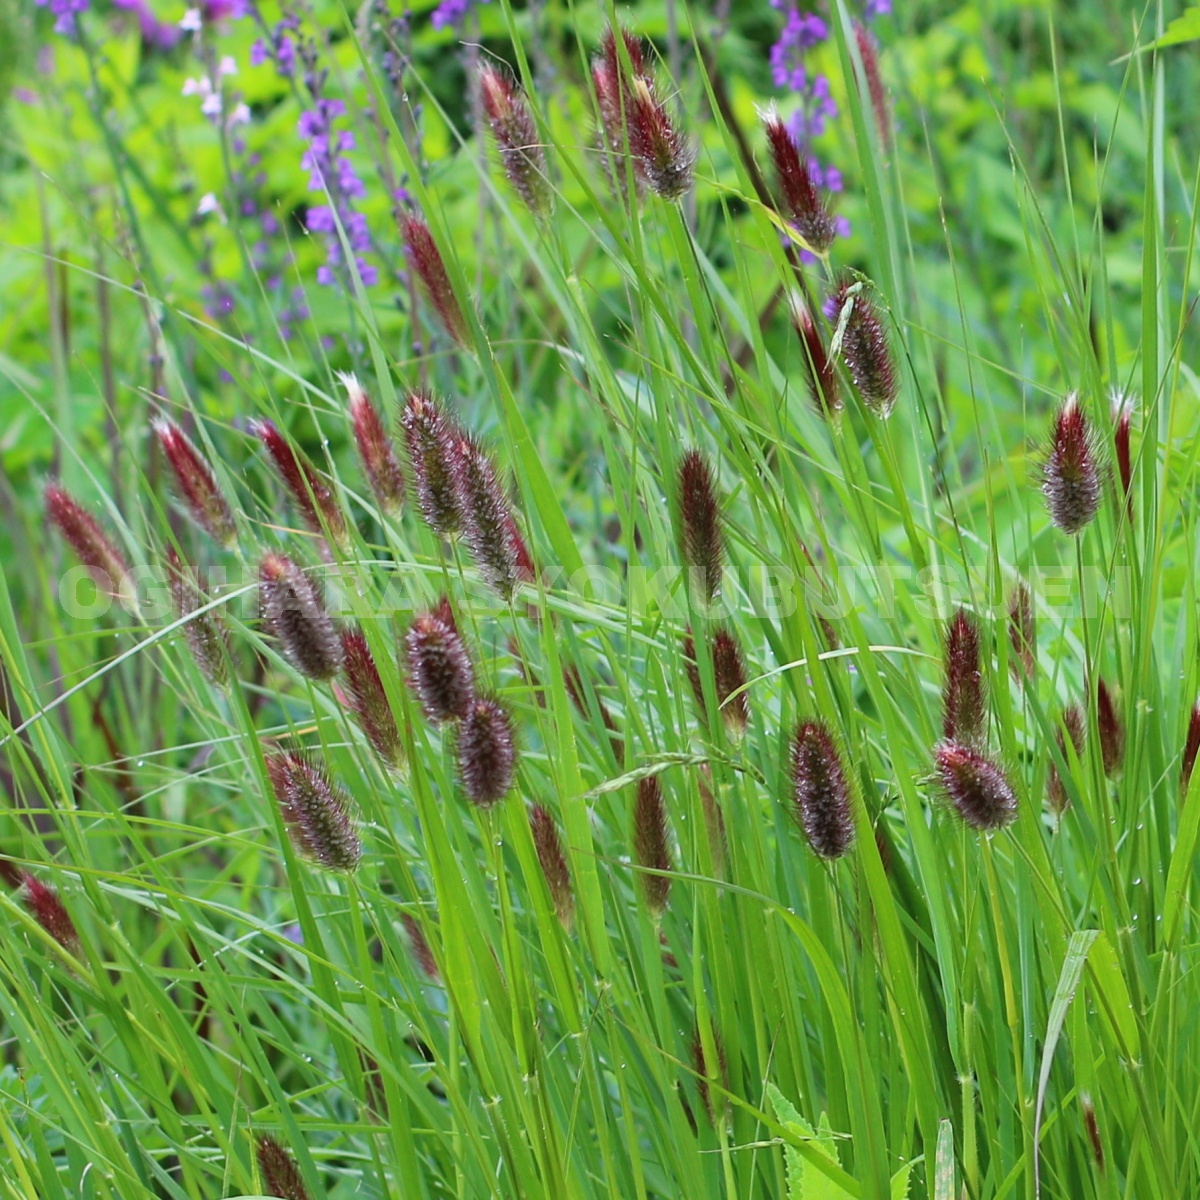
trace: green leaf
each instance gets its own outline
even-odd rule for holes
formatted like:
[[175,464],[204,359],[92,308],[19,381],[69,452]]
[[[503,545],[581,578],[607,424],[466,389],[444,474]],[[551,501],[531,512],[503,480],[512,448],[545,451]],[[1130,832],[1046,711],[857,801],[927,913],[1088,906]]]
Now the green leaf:
[[[853,1194],[817,1167],[794,1146],[789,1145],[785,1147],[788,1188],[788,1200],[853,1200]],[[806,1142],[835,1167],[841,1167],[835,1139],[826,1114],[822,1114],[816,1131],[799,1113],[774,1084],[768,1084],[767,1089],[769,1098],[778,1118],[787,1131]]]
[[910,1186],[912,1171],[918,1160],[913,1160],[903,1165],[892,1178],[890,1195],[892,1200],[907,1200]]
[[1188,9],[1169,24],[1163,36],[1145,47],[1146,50],[1164,48],[1200,39],[1200,4]]

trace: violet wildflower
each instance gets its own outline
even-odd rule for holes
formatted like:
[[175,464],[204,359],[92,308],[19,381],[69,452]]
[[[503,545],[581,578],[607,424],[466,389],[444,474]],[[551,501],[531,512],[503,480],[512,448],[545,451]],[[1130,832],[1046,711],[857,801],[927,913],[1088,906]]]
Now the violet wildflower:
[[373,749],[385,765],[395,768],[403,762],[403,746],[393,713],[384,689],[377,665],[362,630],[348,629],[341,634],[341,648],[349,705]]
[[828,352],[821,333],[812,314],[800,295],[794,295],[790,307],[792,323],[801,341],[804,366],[811,400],[817,412],[828,418],[840,412],[842,408],[842,400],[835,365]]
[[669,840],[667,812],[658,775],[650,775],[638,780],[634,802],[632,826],[633,858],[635,865],[642,869],[637,872],[637,880],[645,904],[655,922],[660,920],[668,905],[672,881],[668,873],[672,868]]
[[1010,669],[1018,679],[1027,680],[1032,679],[1036,665],[1036,625],[1031,594],[1025,583],[1019,583],[1013,590],[1009,604],[1009,635],[1011,648]]
[[826,860],[845,856],[855,839],[851,794],[840,754],[828,726],[821,720],[805,720],[798,725],[792,739],[791,766],[793,800],[802,829],[813,851]]
[[362,847],[351,816],[349,798],[343,789],[332,781],[324,765],[303,751],[276,751],[266,758],[267,771],[289,835],[298,850],[325,868],[340,871],[354,871],[361,860]]
[[835,222],[811,175],[807,161],[803,158],[791,134],[772,105],[762,116],[776,176],[785,206],[785,213],[792,227],[808,247],[818,254],[825,254],[837,235]]
[[42,882],[29,872],[21,876],[21,898],[26,908],[40,927],[60,946],[75,957],[80,955],[80,944],[77,930],[56,889]]
[[1190,713],[1181,765],[1181,791],[1186,794],[1200,749],[1200,700],[1193,707]]
[[231,649],[227,627],[217,610],[199,611],[209,602],[196,578],[194,570],[183,563],[172,545],[166,552],[166,566],[169,586],[175,611],[179,618],[184,621],[183,631],[192,655],[205,678],[216,687],[225,687],[229,679],[229,657]]
[[262,560],[260,567],[260,590],[261,608],[265,626],[278,641],[285,658],[298,671],[309,678],[319,680],[333,678],[343,666],[342,648],[334,623],[327,612],[318,590],[302,569],[286,555],[269,552]]
[[209,464],[178,426],[161,417],[153,421],[152,426],[173,473],[192,519],[222,546],[229,548],[237,539],[237,530],[232,511]]
[[400,217],[399,224],[409,261],[419,280],[426,296],[446,331],[457,343],[465,348],[469,345],[469,327],[450,280],[444,260],[427,223],[415,214],[405,214]]
[[488,0],[441,0],[431,15],[431,25],[436,29],[456,28],[460,27],[476,3],[486,3]]
[[459,446],[465,435],[458,423],[429,395],[416,390],[410,396],[401,416],[416,500],[425,521],[434,532],[443,537],[452,537],[462,530],[463,514],[459,483]]
[[1125,740],[1125,731],[1112,694],[1103,678],[1097,680],[1096,698],[1097,702],[1097,728],[1104,771],[1107,776],[1112,777],[1120,768],[1124,756]]
[[353,374],[344,374],[339,377],[348,394],[349,409],[359,455],[369,482],[382,511],[390,514],[399,510],[404,496],[404,479],[390,438],[378,412]]
[[531,560],[490,456],[475,440],[465,435],[458,441],[457,452],[458,483],[463,522],[464,538],[485,581],[506,600],[510,600],[519,583],[532,579]]
[[526,98],[507,73],[490,65],[484,65],[480,70],[479,81],[482,106],[498,150],[502,166],[511,184],[534,215],[543,216],[549,208],[550,194],[547,179],[545,154],[538,137],[538,131]]
[[57,34],[67,37],[74,37],[78,31],[77,24],[78,17],[87,12],[90,6],[90,0],[34,0],[39,7],[48,8],[55,19],[54,29]]
[[840,338],[840,352],[852,380],[867,407],[879,418],[888,418],[894,406],[898,390],[898,383],[889,342],[880,316],[864,285],[843,277],[830,301],[836,331],[835,338]]
[[710,605],[720,589],[724,560],[724,547],[721,529],[721,516],[711,467],[700,450],[691,450],[683,456],[678,471],[677,497],[681,528],[680,547],[690,574],[690,579],[698,594]]
[[143,52],[166,52],[175,47],[183,35],[178,25],[161,21],[157,18],[147,0],[113,0],[113,7],[130,12],[137,18]]
[[324,477],[304,459],[287,437],[268,419],[251,422],[251,430],[263,443],[306,523],[314,532],[325,534],[338,544],[345,544],[347,530],[344,515]]
[[57,484],[48,482],[44,491],[46,514],[50,522],[57,527],[101,592],[114,596],[129,596],[127,577],[129,568],[125,559],[93,516],[69,493]]
[[981,749],[986,745],[987,717],[984,681],[982,672],[979,628],[974,618],[963,609],[959,609],[949,623],[945,637],[943,657],[944,682],[943,691],[943,735],[949,741],[955,741]]
[[505,708],[493,697],[478,697],[470,704],[458,730],[458,771],[460,783],[469,800],[480,808],[490,808],[505,797],[513,785],[516,760],[516,747],[511,719]]
[[1094,518],[1099,507],[1102,488],[1094,434],[1076,394],[1072,392],[1066,398],[1055,417],[1050,445],[1042,469],[1042,490],[1052,522],[1067,535],[1079,534]]
[[962,820],[973,828],[983,831],[998,830],[1010,824],[1017,816],[1017,798],[1003,770],[988,757],[968,747],[952,742],[941,742],[935,748],[935,762],[938,778],[943,791]]
[[574,902],[568,865],[556,824],[550,813],[543,806],[534,804],[529,808],[529,819],[532,839],[554,908],[560,922],[568,934],[572,931],[574,916]]
[[[1059,729],[1055,733],[1060,754],[1069,765],[1066,747],[1069,741],[1077,758],[1081,757],[1085,748],[1086,732],[1084,714],[1077,704],[1071,704],[1062,710]],[[1066,787],[1058,768],[1052,759],[1049,765],[1047,784],[1047,799],[1054,813],[1060,815],[1066,811],[1070,802]]]
[[256,1154],[265,1194],[285,1200],[310,1200],[310,1194],[290,1153],[274,1136],[262,1135],[257,1139]]
[[405,638],[405,647],[411,684],[416,692],[426,717],[434,723],[462,720],[468,715],[475,695],[473,667],[465,645],[458,631],[447,598],[432,612],[420,615],[414,620]]

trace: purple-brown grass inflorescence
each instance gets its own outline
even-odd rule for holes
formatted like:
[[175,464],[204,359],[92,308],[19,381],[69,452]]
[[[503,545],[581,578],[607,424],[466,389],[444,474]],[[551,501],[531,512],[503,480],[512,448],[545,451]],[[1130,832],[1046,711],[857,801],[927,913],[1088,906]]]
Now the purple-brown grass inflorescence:
[[93,516],[69,493],[56,483],[47,483],[44,495],[47,518],[57,527],[93,580],[100,591],[111,596],[123,596],[127,594],[126,578],[129,568],[125,559]]
[[430,395],[417,391],[410,395],[402,414],[401,419],[411,470],[414,493],[423,518],[432,530],[441,537],[452,538],[462,530],[463,515],[459,481],[459,446],[465,435],[458,423]]
[[982,671],[979,627],[974,618],[962,608],[951,618],[946,631],[943,655],[944,682],[943,691],[943,735],[945,739],[982,749],[986,746],[987,718],[984,677]]
[[885,153],[891,148],[891,123],[886,94],[879,66],[878,45],[874,36],[861,22],[854,22],[855,39],[864,68],[872,108],[881,147]]
[[[1086,727],[1083,713],[1077,704],[1070,704],[1062,711],[1059,728],[1056,733],[1058,748],[1065,762],[1069,762],[1066,748],[1069,741],[1077,758],[1082,756],[1086,741]],[[1053,812],[1060,815],[1069,807],[1069,799],[1063,779],[1055,763],[1051,760],[1049,767],[1047,783],[1047,799]]]
[[510,600],[519,584],[532,579],[531,559],[491,457],[477,441],[465,435],[459,440],[457,448],[458,480],[464,539],[484,580],[506,600]]
[[342,631],[341,644],[347,698],[351,709],[372,747],[384,764],[392,768],[398,768],[403,762],[403,747],[393,712],[388,701],[377,666],[364,634],[359,628]]
[[824,198],[813,181],[807,161],[801,155],[796,142],[775,108],[771,106],[761,115],[779,189],[783,198],[786,218],[808,249],[819,255],[827,251],[837,236],[836,224]]
[[218,483],[212,468],[179,427],[165,418],[157,418],[151,424],[175,478],[192,520],[203,529],[220,545],[227,548],[232,546],[237,538],[236,524],[231,508]]
[[485,63],[479,72],[480,99],[505,173],[514,189],[535,216],[543,217],[549,209],[551,193],[549,189],[545,155],[527,99],[506,71]]
[[417,616],[404,639],[411,686],[416,692],[426,717],[434,723],[463,720],[467,715],[475,698],[474,671],[467,649],[458,631],[447,598],[434,611]]
[[940,742],[934,750],[938,778],[944,792],[958,814],[967,824],[981,831],[998,830],[1010,824],[1017,816],[1017,798],[1003,770],[989,758],[973,749],[954,742]]
[[460,346],[469,346],[469,327],[452,285],[441,253],[426,222],[414,214],[402,214],[399,220],[400,229],[406,248],[409,263],[419,279],[427,299],[447,332]]
[[[703,1105],[710,1121],[715,1124],[717,1119],[716,1106],[713,1101],[709,1080],[713,1076],[720,1087],[728,1089],[728,1069],[726,1051],[722,1040],[716,1029],[712,1028],[712,1036],[718,1063],[716,1072],[710,1071],[706,1059],[701,1033],[698,1028],[693,1033],[691,1044],[692,1060],[697,1079],[697,1088]],[[723,1114],[726,1104],[723,1095],[720,1099]]]
[[831,310],[834,314],[835,336],[841,335],[840,353],[854,384],[868,409],[880,418],[888,418],[894,406],[898,392],[898,381],[890,345],[881,317],[864,284],[843,277],[831,299]]
[[852,846],[854,838],[851,792],[836,743],[826,724],[819,720],[807,720],[798,724],[792,739],[791,772],[794,805],[803,831],[811,847],[820,857],[830,860],[842,857]]
[[636,788],[632,825],[633,859],[636,866],[642,869],[637,872],[638,885],[647,908],[655,920],[659,920],[667,908],[672,882],[669,873],[672,868],[669,841],[667,811],[658,775],[650,775],[639,780]]
[[574,900],[569,869],[557,827],[551,814],[542,806],[535,804],[530,807],[529,818],[532,839],[556,914],[567,933],[571,933],[574,917]]
[[711,467],[700,450],[691,450],[684,455],[679,465],[677,491],[681,527],[680,548],[692,579],[707,603],[711,604],[721,586],[725,554],[721,525],[721,514]]
[[1134,397],[1116,390],[1111,396],[1114,425],[1114,455],[1117,465],[1122,497],[1125,503],[1126,514],[1131,520],[1133,513],[1132,484],[1131,422]]
[[441,977],[435,954],[425,934],[421,921],[410,913],[401,913],[401,919],[408,937],[414,961],[432,982],[441,983]]
[[1025,583],[1018,583],[1010,596],[1008,625],[1011,650],[1010,669],[1019,680],[1031,680],[1036,666],[1036,625],[1031,594]]
[[77,930],[56,889],[46,884],[30,873],[23,873],[21,877],[21,898],[26,908],[40,927],[60,946],[69,953],[77,957],[80,953],[80,944]]
[[266,758],[268,774],[290,837],[298,850],[324,867],[339,871],[353,871],[361,860],[362,847],[351,817],[349,799],[344,790],[333,782],[324,766],[302,751],[275,751]]
[[251,423],[251,430],[262,442],[307,526],[314,532],[325,535],[339,545],[345,545],[347,533],[345,518],[328,483],[318,471],[304,459],[288,438],[270,420],[262,419]]
[[310,1200],[310,1195],[297,1166],[289,1151],[276,1139],[269,1135],[262,1135],[257,1139],[256,1154],[265,1194],[283,1200]]
[[1112,777],[1120,768],[1124,757],[1125,739],[1124,726],[1112,694],[1106,682],[1101,678],[1097,682],[1097,729],[1103,766],[1106,775]]
[[458,771],[460,784],[469,800],[480,808],[491,808],[505,797],[513,785],[517,753],[512,722],[506,709],[493,697],[476,697],[469,706],[458,730]]
[[813,406],[820,415],[828,418],[840,413],[843,404],[835,364],[829,355],[821,333],[812,314],[800,295],[793,295],[790,305],[790,312],[792,323],[801,341],[804,367]]
[[[730,736],[741,737],[747,728],[749,717],[748,694],[743,690],[746,683],[745,666],[740,647],[734,635],[722,625],[714,631],[710,649],[717,706]],[[693,635],[689,632],[683,639],[682,646],[686,670],[700,714],[706,712],[701,674],[699,669]]]
[[403,503],[405,484],[392,442],[385,428],[381,417],[354,374],[344,374],[338,377],[347,391],[349,410],[359,454],[366,475],[380,508],[387,515],[398,511]]
[[264,556],[260,565],[260,588],[261,610],[266,627],[278,641],[287,661],[308,678],[320,680],[333,678],[342,667],[342,649],[336,628],[315,585],[295,562],[285,555],[271,552]]
[[1181,791],[1186,794],[1200,749],[1200,700],[1191,709],[1181,765]]
[[219,612],[215,610],[201,612],[208,601],[197,580],[193,569],[182,563],[173,545],[166,550],[166,571],[174,608],[179,618],[184,621],[183,631],[191,653],[199,668],[209,682],[218,687],[225,687],[229,680],[228,662],[231,648],[228,630]]
[[1094,434],[1076,393],[1072,392],[1066,398],[1055,417],[1050,446],[1042,466],[1042,490],[1052,522],[1067,535],[1079,534],[1096,515],[1101,499],[1102,485]]

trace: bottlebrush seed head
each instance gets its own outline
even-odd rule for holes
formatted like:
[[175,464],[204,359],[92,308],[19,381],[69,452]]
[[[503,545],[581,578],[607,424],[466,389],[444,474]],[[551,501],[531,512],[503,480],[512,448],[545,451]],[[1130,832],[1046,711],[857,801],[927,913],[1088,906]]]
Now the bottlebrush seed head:
[[835,327],[841,334],[841,355],[853,382],[867,407],[878,417],[885,418],[891,414],[898,392],[898,382],[889,341],[875,304],[861,284],[843,278],[833,297],[831,307],[836,314]]
[[1120,768],[1123,759],[1125,743],[1125,733],[1124,726],[1109,688],[1103,679],[1097,681],[1097,727],[1103,765],[1106,775],[1112,777]]
[[984,678],[982,673],[979,628],[974,618],[963,609],[959,609],[948,624],[944,645],[943,732],[945,739],[980,748],[986,745],[987,719]]
[[47,483],[44,495],[47,517],[59,530],[99,589],[108,595],[120,596],[125,594],[125,578],[129,570],[128,564],[96,520],[71,494],[55,483]]
[[469,327],[451,283],[440,251],[426,222],[414,214],[405,214],[400,217],[400,229],[406,248],[409,263],[419,279],[428,300],[448,334],[463,347],[469,346]]
[[504,798],[513,785],[517,753],[511,720],[505,708],[492,697],[478,697],[470,705],[458,731],[458,763],[460,784],[469,800],[481,808],[490,808]]
[[[693,1034],[691,1045],[692,1060],[697,1079],[697,1089],[710,1121],[716,1123],[716,1107],[713,1102],[709,1080],[715,1076],[717,1082],[723,1089],[728,1089],[728,1069],[726,1053],[723,1042],[715,1028],[711,1031],[718,1062],[718,1069],[715,1073],[708,1068],[701,1033],[697,1027]],[[726,1107],[724,1097],[721,1097],[722,1116]]]
[[684,454],[678,470],[678,500],[681,524],[681,551],[692,578],[710,605],[721,586],[725,553],[721,529],[721,516],[711,469],[703,454],[696,449]]
[[410,942],[410,948],[415,962],[431,981],[438,983],[441,978],[436,958],[425,934],[421,922],[410,913],[403,913],[401,918]]
[[32,874],[26,873],[21,876],[21,898],[26,908],[45,932],[67,952],[78,957],[80,950],[79,938],[75,925],[62,902],[56,889],[43,883]]
[[362,848],[350,814],[350,803],[345,791],[331,780],[324,766],[302,751],[277,751],[266,758],[267,771],[286,826],[296,849],[330,870],[353,871],[361,860]]
[[746,674],[741,649],[734,635],[727,628],[718,628],[713,635],[712,655],[715,689],[722,718],[730,735],[739,738],[744,735],[748,725],[750,712],[747,692],[743,690],[746,684]]
[[[1083,713],[1078,705],[1070,704],[1061,713],[1061,725],[1056,734],[1060,755],[1067,761],[1066,747],[1069,739],[1077,758],[1082,756],[1086,739],[1086,727]],[[1047,787],[1047,798],[1051,808],[1057,814],[1062,814],[1069,806],[1069,799],[1064,782],[1055,763],[1051,761],[1049,769]]]
[[648,186],[663,199],[674,202],[693,186],[696,152],[689,140],[677,127],[665,104],[657,98],[652,80],[640,75],[633,79],[629,88],[627,118],[630,151],[639,164]]
[[1031,594],[1024,583],[1020,583],[1013,590],[1009,605],[1009,635],[1012,654],[1009,665],[1016,678],[1027,680],[1032,679],[1036,665],[1036,625]]
[[550,199],[544,150],[539,140],[537,128],[526,98],[507,73],[489,64],[481,68],[479,78],[481,102],[506,175],[514,189],[535,216],[544,216],[549,207]]
[[864,69],[874,117],[881,146],[885,153],[891,148],[891,125],[886,93],[880,72],[877,40],[862,23],[854,22],[855,38]]
[[667,812],[660,784],[656,774],[638,780],[634,804],[632,837],[634,863],[641,869],[636,876],[646,906],[655,920],[659,920],[668,906],[671,883],[670,874],[652,874],[647,872],[669,872],[672,868],[669,841]]
[[260,1171],[262,1175],[265,1194],[285,1200],[310,1200],[310,1196],[299,1170],[290,1153],[278,1140],[268,1135],[262,1135],[257,1139],[256,1154]]
[[231,649],[227,627],[217,611],[198,612],[209,602],[197,581],[193,570],[182,563],[174,547],[169,547],[166,552],[166,568],[174,609],[179,618],[186,621],[183,630],[191,653],[202,673],[214,686],[225,687],[229,680],[228,660]]
[[458,479],[464,538],[485,581],[507,601],[511,598],[519,583],[532,577],[528,551],[520,534],[491,457],[474,439],[463,435],[457,445]]
[[1073,535],[1082,531],[1095,516],[1100,504],[1102,488],[1094,435],[1076,394],[1072,392],[1067,397],[1054,419],[1051,444],[1042,467],[1042,490],[1052,522],[1066,534]]
[[708,767],[706,763],[701,767],[698,785],[706,832],[715,875],[724,876],[728,849],[726,823],[720,804],[713,792],[711,784],[711,774]]
[[601,61],[611,75],[622,78],[626,73],[617,42],[618,34],[623,42],[632,73],[636,77],[645,77],[647,73],[644,48],[641,39],[624,27],[610,25],[603,35],[601,47]]
[[444,599],[437,610],[419,616],[414,620],[406,636],[405,645],[411,684],[416,692],[426,717],[434,723],[461,720],[467,716],[475,697],[473,666],[464,643],[457,630],[448,602]]
[[940,783],[946,795],[961,818],[975,829],[986,831],[1001,829],[1013,821],[1017,814],[1017,799],[1002,769],[990,759],[977,751],[954,742],[941,742],[935,749],[936,768]]
[[1186,793],[1200,748],[1200,701],[1191,710],[1181,766],[1181,790]]
[[353,374],[343,374],[338,377],[347,391],[350,414],[359,455],[366,475],[381,510],[389,514],[397,512],[402,505],[405,487],[404,480],[391,439],[378,412]]
[[1114,452],[1120,480],[1121,496],[1125,498],[1127,514],[1132,518],[1132,493],[1131,420],[1134,398],[1118,391],[1112,394],[1112,403],[1114,426]]
[[344,516],[328,484],[318,471],[304,459],[293,445],[270,420],[263,419],[251,423],[251,430],[262,442],[283,482],[290,493],[304,521],[313,532],[324,534],[338,544],[344,544],[346,540],[346,525]]
[[[615,29],[610,26],[603,37],[600,56],[593,61],[592,72],[604,140],[610,151],[624,153],[628,146],[627,127],[630,120],[629,75],[618,48],[618,34],[623,42],[633,78],[643,78],[647,75],[643,48],[640,39],[624,28]],[[633,161],[639,183],[645,180],[640,161],[636,157]],[[614,164],[619,172],[619,164]]]
[[395,769],[403,762],[403,747],[395,719],[384,689],[377,666],[362,630],[346,629],[341,636],[343,666],[350,706],[372,747],[384,764]]
[[771,106],[761,115],[779,188],[783,198],[786,217],[809,249],[817,254],[824,254],[836,238],[836,225],[824,199],[812,180],[808,163],[800,154],[798,146],[775,108]]
[[227,548],[236,543],[237,531],[233,514],[209,464],[178,426],[163,418],[152,421],[152,428],[158,439],[192,519],[219,544]]
[[554,819],[544,807],[535,804],[530,807],[529,816],[532,839],[554,908],[559,920],[568,934],[572,931],[574,916],[574,901],[568,864]]
[[810,397],[818,414],[830,418],[842,410],[842,400],[834,362],[829,356],[820,331],[808,307],[799,295],[793,295],[790,305],[790,313],[793,325],[801,341],[804,368],[808,382]]
[[1097,1168],[1103,1173],[1105,1169],[1106,1163],[1102,1139],[1094,1105],[1089,1095],[1083,1093],[1080,1097],[1080,1103],[1085,1127]]
[[342,668],[342,650],[336,628],[316,587],[299,566],[287,556],[271,552],[264,556],[260,566],[260,587],[261,611],[265,625],[278,641],[285,657],[299,672],[312,679],[331,679]]
[[463,519],[459,482],[459,445],[465,435],[460,427],[432,397],[418,391],[410,395],[401,418],[416,499],[424,520],[437,535],[449,538],[462,531]]
[[853,845],[854,835],[851,795],[840,755],[828,727],[820,720],[806,720],[797,726],[792,743],[791,767],[794,801],[801,826],[811,847],[820,857],[831,860],[844,856]]

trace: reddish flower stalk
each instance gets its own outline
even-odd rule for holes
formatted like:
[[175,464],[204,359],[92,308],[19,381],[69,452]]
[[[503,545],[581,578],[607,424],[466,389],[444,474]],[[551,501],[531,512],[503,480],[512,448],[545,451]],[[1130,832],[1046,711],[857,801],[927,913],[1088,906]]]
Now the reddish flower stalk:
[[457,446],[459,494],[462,513],[464,538],[485,581],[506,600],[510,600],[519,583],[532,579],[531,560],[490,455],[472,438],[463,436]]
[[1117,391],[1113,396],[1114,434],[1114,449],[1120,481],[1121,494],[1125,502],[1126,515],[1132,521],[1133,511],[1132,486],[1131,426],[1133,398]]
[[405,214],[400,217],[400,230],[405,244],[409,262],[419,279],[426,296],[448,334],[463,347],[469,347],[470,330],[448,275],[444,261],[427,223],[415,214]]
[[378,412],[353,374],[344,374],[340,379],[348,394],[349,409],[359,455],[369,482],[381,510],[388,515],[397,512],[402,505],[405,487],[404,480],[391,439]]
[[231,547],[237,539],[237,529],[233,514],[211,467],[178,426],[163,417],[152,421],[152,426],[174,475],[180,492],[194,521],[222,546]]
[[1020,583],[1014,588],[1009,605],[1009,635],[1011,648],[1010,669],[1018,679],[1029,680],[1033,678],[1036,666],[1036,627],[1031,594],[1024,583]]
[[1196,703],[1190,714],[1181,767],[1181,791],[1186,794],[1200,748],[1200,702]]
[[959,609],[949,623],[944,643],[943,735],[948,740],[983,749],[986,744],[987,720],[984,679],[982,674],[979,630],[976,621],[964,609]]
[[842,408],[842,400],[834,362],[829,356],[820,331],[811,313],[801,297],[797,295],[792,298],[790,309],[792,324],[801,340],[803,359],[811,400],[818,413],[828,418],[840,412]]
[[775,108],[771,106],[762,115],[770,153],[789,222],[809,249],[819,255],[824,254],[836,238],[836,224],[823,197],[813,182],[807,160],[801,156],[798,146]]
[[1052,522],[1066,534],[1073,535],[1081,532],[1095,516],[1100,504],[1102,485],[1097,459],[1094,434],[1078,400],[1077,393],[1069,394],[1055,417],[1051,444],[1042,468],[1042,490]]
[[469,800],[480,808],[490,808],[503,799],[513,786],[517,753],[512,723],[507,711],[495,698],[479,696],[471,704],[458,730],[458,763],[460,783]]
[[310,1195],[297,1166],[289,1151],[276,1139],[269,1135],[261,1135],[257,1140],[256,1155],[260,1171],[263,1177],[263,1186],[266,1194],[284,1200],[310,1200]]
[[459,445],[465,435],[461,428],[432,397],[418,391],[411,394],[401,417],[417,503],[426,522],[435,533],[443,537],[452,537],[462,529],[463,516],[459,484]]
[[271,552],[264,556],[260,568],[260,587],[261,609],[265,625],[278,641],[285,657],[299,672],[312,679],[331,679],[342,668],[342,649],[335,626],[327,612],[319,592],[301,568],[287,556]]
[[1105,681],[1101,677],[1097,683],[1097,728],[1104,770],[1107,776],[1112,777],[1120,768],[1123,759],[1125,743],[1125,729],[1112,695]]
[[467,716],[475,697],[473,666],[465,645],[458,632],[448,600],[444,598],[435,611],[416,617],[406,636],[405,645],[411,684],[416,692],[426,717],[434,723],[461,720]]
[[939,780],[946,795],[961,818],[974,828],[984,831],[998,830],[1012,822],[1017,814],[1017,798],[1002,769],[989,758],[968,747],[952,742],[941,742],[935,749],[935,760]]
[[61,947],[76,958],[80,956],[80,944],[77,930],[56,889],[43,883],[29,872],[21,875],[21,898],[25,906],[39,926]]
[[885,418],[891,414],[898,392],[898,382],[889,341],[876,306],[863,285],[844,277],[831,300],[836,315],[836,336],[841,335],[840,352],[852,380],[867,407],[878,417]]
[[835,742],[826,724],[818,720],[808,720],[798,724],[792,740],[791,769],[794,803],[801,826],[811,847],[820,857],[831,860],[841,857],[849,851],[854,839],[851,792]]
[[506,175],[513,187],[533,214],[541,218],[549,209],[550,195],[544,150],[539,140],[537,127],[525,96],[506,72],[487,64],[481,68],[479,77],[481,102]]
[[574,901],[568,864],[554,819],[544,807],[535,804],[530,807],[529,816],[532,839],[556,914],[567,933],[571,933],[574,917]]
[[[1086,728],[1083,714],[1078,705],[1070,704],[1061,713],[1061,725],[1056,735],[1059,751],[1065,762],[1069,762],[1066,748],[1069,740],[1077,758],[1083,755],[1086,737]],[[1070,802],[1063,779],[1055,763],[1051,760],[1049,767],[1047,786],[1047,798],[1052,810],[1061,815],[1069,806]]]
[[285,823],[296,849],[329,870],[354,871],[361,860],[362,847],[350,815],[350,801],[344,790],[332,781],[323,765],[302,751],[276,751],[266,758],[266,767]]
[[697,592],[710,604],[720,589],[725,555],[721,527],[721,517],[712,471],[704,455],[699,450],[690,450],[682,459],[679,467],[677,492],[681,526],[680,548]]
[[69,493],[58,484],[48,483],[44,495],[47,517],[59,530],[101,592],[118,597],[129,595],[125,580],[129,570],[127,562],[92,515]]
[[881,147],[886,154],[891,149],[891,125],[888,104],[879,66],[878,45],[874,35],[862,24],[855,21],[854,28],[855,38],[864,69],[874,117]]
[[[710,1079],[714,1079],[717,1084],[724,1089],[728,1090],[728,1069],[726,1053],[723,1042],[715,1028],[711,1031],[718,1062],[718,1070],[714,1072],[708,1068],[701,1035],[698,1027],[693,1034],[691,1046],[693,1065],[696,1075],[698,1092],[710,1121],[715,1125],[717,1117],[710,1086]],[[725,1098],[721,1097],[722,1118],[726,1107]]]
[[178,616],[186,622],[183,631],[191,653],[202,673],[214,686],[225,687],[229,679],[228,661],[231,650],[228,630],[218,611],[199,612],[209,601],[198,583],[194,571],[183,564],[172,545],[166,552],[166,565],[169,585],[175,610]]
[[668,905],[671,886],[670,872],[672,868],[669,841],[667,812],[658,776],[653,774],[638,781],[634,805],[632,826],[633,858],[636,866],[643,869],[637,872],[637,880],[645,905],[654,919],[660,920]]
[[341,636],[343,666],[346,680],[349,704],[373,749],[386,766],[397,768],[403,763],[403,746],[393,713],[387,698],[377,666],[362,630],[344,630]]
[[436,958],[420,921],[412,915],[406,912],[401,914],[401,919],[409,939],[411,951],[415,962],[432,982],[440,983],[441,977]]
[[347,530],[344,516],[329,485],[321,474],[303,458],[293,445],[270,420],[263,419],[252,423],[251,430],[263,443],[280,477],[290,493],[304,521],[313,532],[323,534],[339,545],[345,545],[347,538]]

